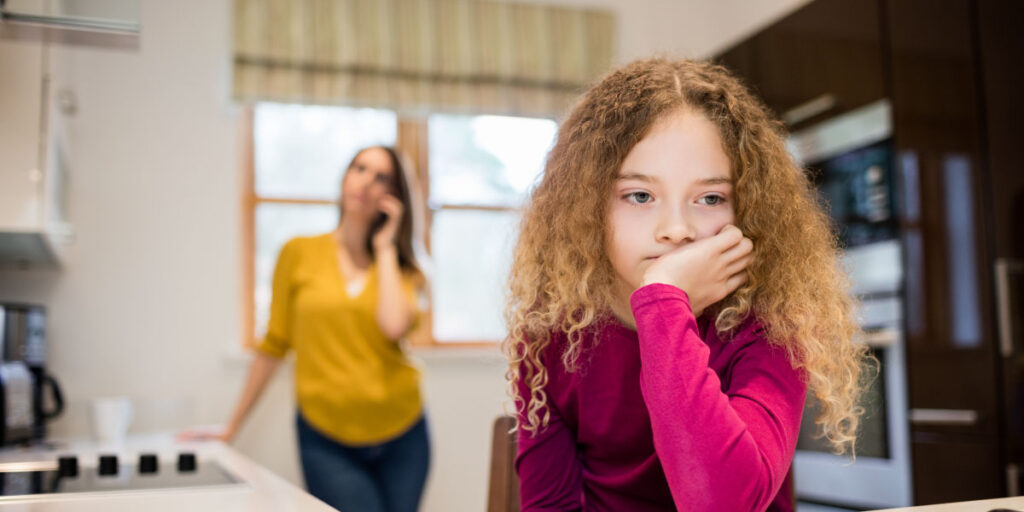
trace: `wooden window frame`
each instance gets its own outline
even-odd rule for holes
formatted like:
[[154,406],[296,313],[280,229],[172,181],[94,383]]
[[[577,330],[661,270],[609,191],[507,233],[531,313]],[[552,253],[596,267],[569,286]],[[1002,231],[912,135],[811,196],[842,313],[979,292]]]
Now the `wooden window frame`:
[[[240,295],[243,343],[245,349],[255,348],[261,341],[255,336],[255,211],[263,203],[321,205],[335,205],[336,201],[326,200],[262,197],[257,194],[255,188],[255,105],[247,104],[242,109],[239,125],[240,168],[241,270],[242,274]],[[399,117],[397,121],[397,134],[395,146],[410,158],[415,169],[424,204],[423,221],[423,236],[426,249],[431,253],[430,234],[435,210],[518,211],[515,207],[457,205],[443,204],[427,207],[430,195],[429,152],[429,129],[426,117]],[[433,310],[429,307],[423,314],[421,325],[408,338],[411,346],[448,349],[461,348],[495,348],[502,340],[443,341],[433,338]]]

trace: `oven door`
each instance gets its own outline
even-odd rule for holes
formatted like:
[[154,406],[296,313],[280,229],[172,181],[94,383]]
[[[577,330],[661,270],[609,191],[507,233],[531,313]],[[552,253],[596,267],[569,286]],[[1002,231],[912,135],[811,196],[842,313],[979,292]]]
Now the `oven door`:
[[794,464],[794,471],[798,511],[823,510],[812,505],[833,507],[824,510],[856,510],[910,506],[912,502],[910,459],[903,372],[904,357],[902,338],[897,330],[886,329],[868,334],[872,352],[881,363],[881,370],[866,392],[865,406],[866,412],[862,418],[855,461],[851,462],[850,456],[833,456],[824,440],[816,437],[818,427],[812,422],[817,410],[812,398],[806,408]]
[[[903,336],[903,304],[901,292],[902,269],[900,244],[896,241],[887,241],[848,249],[845,253],[843,265],[851,278],[854,293],[859,299],[857,317],[863,332],[857,341],[867,345],[881,365],[867,389],[862,404],[865,409],[858,434],[856,459],[834,455],[826,442],[817,437],[818,429],[814,421],[818,411],[813,397],[809,398],[802,423],[794,464],[796,494],[800,511],[884,508],[910,506],[912,502],[912,486],[905,367],[905,346]],[[874,374],[874,366],[869,366],[864,371]]]

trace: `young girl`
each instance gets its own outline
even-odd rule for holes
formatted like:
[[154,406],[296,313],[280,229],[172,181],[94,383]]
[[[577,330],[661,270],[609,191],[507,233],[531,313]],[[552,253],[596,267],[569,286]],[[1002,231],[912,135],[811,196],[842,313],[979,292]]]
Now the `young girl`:
[[832,232],[801,169],[787,153],[783,129],[739,82],[721,67],[701,62],[653,59],[634,62],[610,74],[586,94],[565,121],[524,218],[511,274],[506,353],[510,360],[508,376],[519,420],[517,466],[523,510],[652,510],[725,511],[792,510],[791,466],[807,390],[823,404],[817,423],[838,454],[853,448],[859,415],[860,365],[866,350],[850,342],[855,328]]

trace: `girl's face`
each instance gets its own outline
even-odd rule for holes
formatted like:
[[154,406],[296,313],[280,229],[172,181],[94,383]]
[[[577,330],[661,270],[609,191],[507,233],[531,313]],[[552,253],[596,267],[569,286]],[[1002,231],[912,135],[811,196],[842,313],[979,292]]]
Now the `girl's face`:
[[678,111],[667,115],[655,123],[648,134],[633,147],[624,160],[609,196],[607,250],[621,293],[629,294],[641,285],[645,270],[657,258],[681,246],[716,234],[725,226],[735,222],[734,196],[729,159],[724,151],[717,127],[701,114],[688,111]]
[[371,218],[379,211],[378,206],[380,199],[385,195],[393,193],[394,172],[390,156],[385,149],[373,147],[363,150],[356,156],[342,181],[342,206],[346,214],[361,217]]

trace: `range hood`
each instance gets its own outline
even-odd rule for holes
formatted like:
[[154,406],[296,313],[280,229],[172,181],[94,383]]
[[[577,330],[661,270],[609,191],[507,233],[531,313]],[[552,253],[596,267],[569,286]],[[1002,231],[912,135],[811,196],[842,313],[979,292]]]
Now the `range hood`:
[[49,233],[37,232],[0,231],[0,268],[20,268],[33,267],[52,268],[60,266],[64,244],[60,241],[65,237]]
[[53,28],[126,34],[137,34],[139,30],[139,9],[138,0],[0,0],[0,12],[5,22],[39,25]]
[[0,0],[0,36],[7,38],[49,41],[68,44],[79,44],[128,48],[137,48],[140,29],[138,0]]

